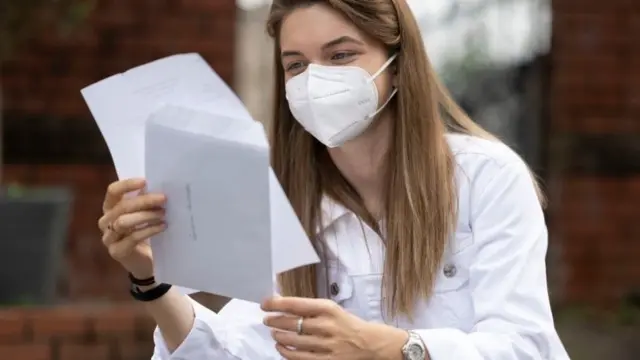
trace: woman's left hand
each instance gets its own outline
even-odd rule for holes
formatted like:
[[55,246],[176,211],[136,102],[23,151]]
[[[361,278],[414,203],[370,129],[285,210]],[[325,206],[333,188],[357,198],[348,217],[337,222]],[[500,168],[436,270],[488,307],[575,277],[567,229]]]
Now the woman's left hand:
[[[408,338],[408,332],[386,325],[367,322],[347,312],[334,302],[330,300],[288,297],[275,297],[263,302],[262,310],[269,312],[277,312],[283,314],[266,316],[264,324],[273,329],[272,333],[278,351],[286,360],[317,360],[321,359],[346,360],[370,360],[374,359],[394,360],[403,358],[401,349]],[[302,334],[297,333],[298,320],[303,317]]]

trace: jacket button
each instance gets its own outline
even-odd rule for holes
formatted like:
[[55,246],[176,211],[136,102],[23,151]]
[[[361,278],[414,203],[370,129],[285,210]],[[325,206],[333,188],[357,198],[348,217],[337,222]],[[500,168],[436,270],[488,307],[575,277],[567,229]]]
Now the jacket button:
[[332,296],[337,296],[339,294],[340,290],[339,285],[335,282],[330,285],[330,292]]
[[457,269],[455,265],[451,264],[446,264],[444,267],[443,272],[445,276],[445,277],[449,278],[454,277],[457,273]]

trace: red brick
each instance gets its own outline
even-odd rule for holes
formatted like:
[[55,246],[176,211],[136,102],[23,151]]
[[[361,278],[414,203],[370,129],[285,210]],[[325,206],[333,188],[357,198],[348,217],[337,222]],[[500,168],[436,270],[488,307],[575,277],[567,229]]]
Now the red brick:
[[[153,348],[152,329],[139,325],[148,320],[140,304],[129,302],[116,305],[112,304],[103,306],[68,306],[53,308],[29,309],[31,308],[9,309],[0,312],[0,359],[33,360],[145,360],[150,358]],[[14,336],[21,330],[20,321],[35,320],[35,331],[39,333],[34,342],[22,344],[4,335]],[[78,319],[86,319],[85,324],[92,324],[90,335],[78,337],[87,328],[79,324]],[[46,333],[55,337],[55,341],[50,341],[49,337],[42,336]],[[144,327],[144,334],[138,333]]]
[[555,0],[551,2],[554,13],[586,13],[590,14],[595,13],[599,13],[605,15],[609,15],[618,13],[631,11],[637,7],[637,2],[634,0],[614,0],[610,1],[592,0]]
[[228,6],[228,4],[223,1],[213,1],[191,0],[180,0],[181,5],[186,9],[190,11],[205,11],[214,13],[218,14],[222,18],[226,18],[227,16],[234,15],[235,11],[235,6],[233,7]]
[[151,337],[151,333],[149,333],[149,341],[134,341],[131,339],[125,339],[118,341],[116,346],[119,357],[118,359],[123,360],[145,360],[150,358],[153,353],[154,346]]
[[124,6],[115,2],[101,1],[100,4],[103,5],[98,7],[92,18],[92,25],[98,28],[111,27],[125,27],[134,25],[140,20],[135,18],[140,14],[136,14],[133,8],[129,6]]
[[638,8],[633,0],[615,0],[604,2],[593,0],[564,0],[553,2],[553,31],[554,37],[552,53],[553,74],[551,82],[552,131],[594,134],[640,132],[640,126],[634,105],[636,96],[634,89],[640,85],[640,81],[633,80],[633,53],[638,43],[638,35],[634,33]]
[[554,16],[554,25],[557,31],[553,40],[557,42],[558,50],[560,51],[577,55],[590,55],[590,57],[595,57],[610,53],[604,52],[614,50],[619,46],[628,46],[630,43],[630,37],[624,33],[628,30],[628,23],[624,21],[623,14],[615,14],[606,16],[602,13],[556,13]]
[[39,340],[46,340],[53,337],[62,338],[72,338],[79,339],[84,338],[90,335],[90,326],[86,313],[81,309],[70,306],[59,308],[34,310],[29,315],[31,319],[34,337]]
[[27,325],[24,318],[23,314],[18,311],[6,310],[1,312],[0,313],[0,343],[5,343],[9,341],[21,341],[26,336]]
[[640,226],[635,215],[634,204],[640,203],[640,177],[625,179],[604,178],[580,176],[565,178],[562,186],[563,192],[558,200],[559,206],[554,207],[554,225],[550,231],[563,233],[563,259],[568,265],[568,286],[565,292],[567,296],[566,300],[584,302],[605,306],[612,306],[619,302],[630,291],[639,285],[640,271],[637,260],[640,256],[640,247],[637,242],[640,231]]
[[127,305],[113,306],[96,313],[92,319],[94,330],[98,337],[116,335],[128,338],[132,338],[136,335],[137,325],[137,319],[145,311],[137,304],[125,304]]
[[88,359],[95,360],[111,360],[111,350],[108,344],[97,344],[87,345],[64,342],[60,345],[58,360],[84,360]]
[[52,360],[53,358],[49,346],[42,344],[30,344],[26,345],[0,345],[0,359],[7,360]]

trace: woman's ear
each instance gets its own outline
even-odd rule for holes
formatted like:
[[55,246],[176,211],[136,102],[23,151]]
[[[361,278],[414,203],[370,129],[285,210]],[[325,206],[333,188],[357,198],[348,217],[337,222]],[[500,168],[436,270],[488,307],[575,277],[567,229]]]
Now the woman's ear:
[[392,82],[392,86],[395,88],[397,88],[398,84],[397,67],[394,62],[391,66],[390,71],[391,69]]
[[391,75],[391,84],[393,87],[397,87],[398,85],[398,66],[397,68],[396,63],[394,60],[389,67],[389,72]]

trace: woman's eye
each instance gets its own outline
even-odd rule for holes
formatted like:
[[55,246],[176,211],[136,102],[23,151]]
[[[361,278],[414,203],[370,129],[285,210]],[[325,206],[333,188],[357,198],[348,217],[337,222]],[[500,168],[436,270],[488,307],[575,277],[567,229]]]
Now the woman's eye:
[[292,71],[300,68],[305,65],[302,62],[298,61],[299,62],[294,62],[287,65],[286,68],[287,71]]
[[330,58],[333,60],[344,60],[354,55],[353,53],[347,52],[340,52],[335,54]]

